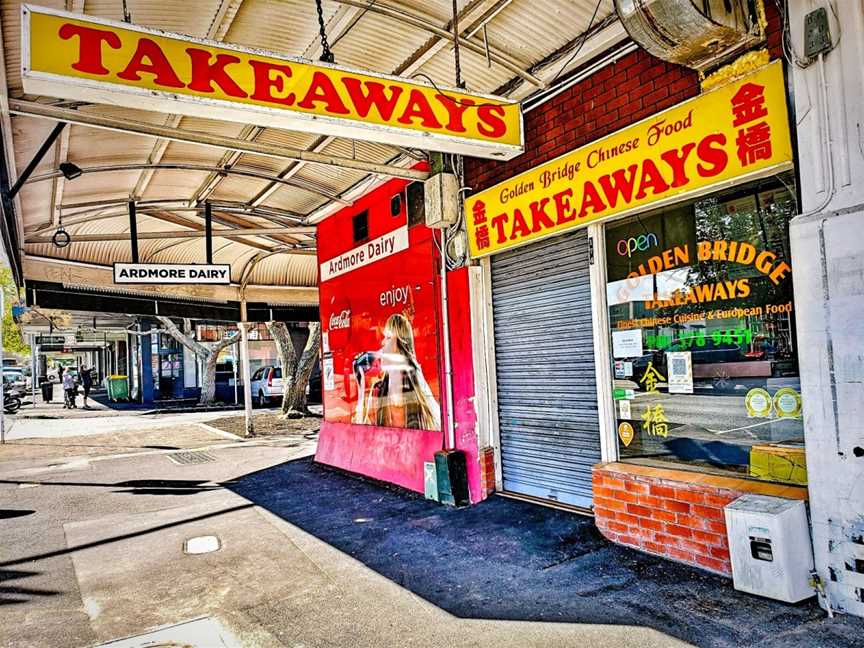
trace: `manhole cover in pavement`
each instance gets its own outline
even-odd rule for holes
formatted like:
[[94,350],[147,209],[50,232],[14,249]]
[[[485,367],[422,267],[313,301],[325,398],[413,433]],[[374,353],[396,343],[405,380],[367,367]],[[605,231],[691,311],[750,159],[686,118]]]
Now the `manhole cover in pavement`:
[[201,554],[213,552],[219,550],[221,546],[219,539],[215,536],[199,536],[187,539],[184,543],[184,553],[192,555]]
[[191,451],[187,452],[172,453],[166,456],[173,462],[179,465],[201,464],[216,461],[216,457],[211,454],[201,451]]

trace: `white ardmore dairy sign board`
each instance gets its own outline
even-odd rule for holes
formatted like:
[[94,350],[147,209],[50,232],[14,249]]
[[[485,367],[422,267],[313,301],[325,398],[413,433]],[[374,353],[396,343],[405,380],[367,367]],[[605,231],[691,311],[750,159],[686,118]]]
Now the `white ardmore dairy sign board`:
[[226,264],[158,264],[136,263],[114,263],[114,284],[230,284],[230,266]]

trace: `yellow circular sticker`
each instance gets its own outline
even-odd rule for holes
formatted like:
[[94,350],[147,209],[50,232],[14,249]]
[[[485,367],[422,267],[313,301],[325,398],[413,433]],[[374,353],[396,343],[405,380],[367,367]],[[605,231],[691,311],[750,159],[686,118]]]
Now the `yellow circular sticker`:
[[628,422],[621,422],[618,427],[618,431],[619,437],[625,446],[628,448],[633,439],[635,434],[633,426]]
[[801,397],[799,393],[793,389],[785,386],[774,393],[773,404],[779,418],[799,418],[801,415]]
[[768,391],[762,388],[753,388],[746,394],[745,401],[745,405],[749,417],[760,417],[765,418],[770,417],[773,406],[771,395]]

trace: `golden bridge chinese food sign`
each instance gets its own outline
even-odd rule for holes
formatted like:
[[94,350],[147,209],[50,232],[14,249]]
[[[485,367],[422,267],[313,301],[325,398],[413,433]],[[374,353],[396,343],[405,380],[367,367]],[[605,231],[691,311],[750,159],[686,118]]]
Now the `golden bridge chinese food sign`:
[[791,168],[793,159],[782,65],[779,60],[733,82],[682,103],[599,140],[568,153],[467,198],[464,204],[472,258],[478,258],[649,206],[653,208],[702,194],[716,188],[774,174]]
[[496,159],[507,160],[523,152],[522,114],[520,104],[500,98],[433,86],[400,78],[297,58],[45,8],[22,5],[22,81],[26,93],[267,126]]

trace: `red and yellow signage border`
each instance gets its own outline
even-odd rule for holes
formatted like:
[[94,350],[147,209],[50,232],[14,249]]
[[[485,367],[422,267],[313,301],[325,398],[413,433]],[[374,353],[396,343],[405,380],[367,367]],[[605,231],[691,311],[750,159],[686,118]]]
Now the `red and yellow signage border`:
[[693,198],[723,188],[786,171],[794,165],[782,61],[775,61],[748,75],[697,96],[519,174],[467,198],[464,203],[471,258],[479,258],[607,220]]
[[523,151],[524,141],[521,106],[515,101],[401,78],[137,26],[126,23],[22,4],[22,81],[26,93],[273,127],[502,160],[512,159]]

